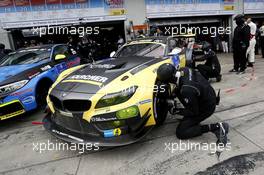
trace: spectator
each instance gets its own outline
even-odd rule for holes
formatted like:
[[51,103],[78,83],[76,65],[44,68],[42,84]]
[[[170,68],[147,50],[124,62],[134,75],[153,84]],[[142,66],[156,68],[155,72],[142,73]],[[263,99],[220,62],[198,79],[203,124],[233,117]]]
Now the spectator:
[[0,44],[0,60],[6,55],[5,50],[5,45],[1,43]]
[[223,51],[224,53],[228,53],[228,42],[229,38],[227,34],[226,33],[225,31],[224,34],[220,35],[221,36],[221,40]]
[[118,49],[124,44],[124,40],[120,34],[119,37],[119,38],[117,42]]
[[138,38],[145,38],[145,36],[143,30],[139,30],[138,33],[137,39]]
[[257,28],[256,31],[256,35],[255,36],[256,40],[255,51],[255,55],[259,55],[260,40],[260,35],[259,26],[257,22],[256,24]]
[[255,52],[256,38],[255,40],[256,30],[257,28],[255,23],[254,22],[253,23],[251,18],[248,18],[246,22],[247,24],[250,28],[250,39],[249,46],[247,50],[247,54],[246,54],[248,57],[248,67],[253,67],[253,65],[255,61]]
[[262,58],[264,58],[264,23],[263,21],[262,25],[259,30],[260,32],[260,43],[262,55]]

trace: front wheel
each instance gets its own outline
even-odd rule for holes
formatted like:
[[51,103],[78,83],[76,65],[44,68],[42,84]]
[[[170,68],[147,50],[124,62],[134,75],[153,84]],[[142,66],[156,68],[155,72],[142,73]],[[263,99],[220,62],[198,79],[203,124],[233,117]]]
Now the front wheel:
[[44,83],[40,83],[37,88],[36,91],[36,97],[37,107],[41,109],[45,109],[47,103],[46,102],[46,98],[48,94],[49,88],[51,87],[52,83],[50,82],[46,82]]
[[168,106],[165,100],[163,99],[159,99],[158,97],[154,97],[154,103],[153,101],[154,107],[154,115],[156,123],[157,126],[161,126],[164,122],[166,119],[168,112]]
[[[154,93],[153,100],[154,113],[154,117],[156,122],[156,125],[159,126],[163,124],[167,117],[168,112],[169,108],[167,102],[167,98],[169,97],[169,93],[170,89],[168,85],[165,85],[163,88],[166,90],[163,92],[158,92]],[[157,82],[156,85],[158,85],[160,87],[163,85],[159,82]]]

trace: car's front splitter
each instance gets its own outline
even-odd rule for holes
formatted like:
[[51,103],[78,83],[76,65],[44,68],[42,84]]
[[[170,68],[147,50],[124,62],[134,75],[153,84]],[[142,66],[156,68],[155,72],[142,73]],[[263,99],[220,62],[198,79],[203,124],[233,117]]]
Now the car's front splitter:
[[98,135],[94,134],[77,132],[72,131],[65,128],[56,124],[56,123],[52,121],[51,117],[52,113],[50,113],[45,116],[43,120],[44,126],[44,128],[48,131],[54,136],[58,138],[67,142],[76,143],[82,143],[96,144],[99,146],[109,147],[116,146],[121,146],[131,144],[136,142],[140,140],[150,132],[150,130],[154,127],[152,126],[145,126],[140,129],[137,134],[133,133],[110,137],[104,137],[99,134]]
[[1,104],[0,105],[0,120],[3,120],[13,117],[20,115],[26,112],[24,109],[23,105],[21,104],[19,100],[14,100],[9,102]]

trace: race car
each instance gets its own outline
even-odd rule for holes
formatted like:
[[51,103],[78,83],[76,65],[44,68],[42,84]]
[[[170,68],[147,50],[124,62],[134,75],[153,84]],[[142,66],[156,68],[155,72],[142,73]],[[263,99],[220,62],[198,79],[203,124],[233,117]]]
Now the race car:
[[18,50],[14,52],[10,53],[1,60],[0,65],[0,120],[2,120],[16,116],[35,109],[40,106],[46,106],[46,97],[49,89],[60,73],[65,70],[72,67],[76,66],[80,64],[80,58],[77,56],[75,51],[67,45],[59,44],[57,45],[46,45],[27,48]]
[[178,38],[170,37],[165,39],[156,38],[133,41],[126,44],[114,54],[112,58],[91,64],[82,65],[65,71],[60,75],[49,91],[47,98],[47,102],[50,112],[44,117],[43,121],[45,129],[58,138],[68,142],[79,143],[87,143],[98,144],[101,146],[117,146],[126,145],[137,141],[143,137],[156,125],[161,125],[166,118],[168,109],[167,102],[160,98],[166,94],[167,87],[161,85],[156,79],[156,71],[159,66],[164,63],[172,63],[176,66],[185,66],[186,60],[186,49],[177,47],[177,43],[171,41]]

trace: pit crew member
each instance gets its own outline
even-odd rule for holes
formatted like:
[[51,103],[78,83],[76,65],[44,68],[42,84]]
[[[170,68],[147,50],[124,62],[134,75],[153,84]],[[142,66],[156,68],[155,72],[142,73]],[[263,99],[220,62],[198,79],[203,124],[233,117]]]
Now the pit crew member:
[[199,136],[205,133],[210,132],[214,133],[217,138],[217,144],[221,143],[226,145],[228,140],[227,136],[229,128],[229,124],[220,122],[215,124],[201,125],[200,123],[211,116],[214,112],[217,104],[219,101],[219,97],[217,97],[214,90],[206,79],[196,70],[189,68],[182,68],[177,71],[175,67],[171,64],[166,63],[160,66],[157,71],[157,78],[162,82],[166,84],[171,83],[175,84],[176,86],[174,94],[180,101],[185,108],[178,108],[175,114],[178,114],[184,116],[183,120],[181,120],[176,130],[176,136],[180,139],[187,139]]

